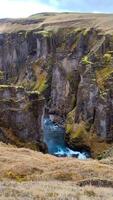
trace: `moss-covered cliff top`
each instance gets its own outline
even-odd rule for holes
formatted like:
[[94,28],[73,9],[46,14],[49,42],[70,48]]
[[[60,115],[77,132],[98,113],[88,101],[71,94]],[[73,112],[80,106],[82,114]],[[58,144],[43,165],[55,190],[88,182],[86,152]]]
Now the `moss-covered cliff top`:
[[23,30],[31,30],[43,27],[47,27],[51,29],[53,29],[61,27],[66,27],[85,28],[91,28],[91,27],[99,29],[107,33],[113,33],[113,14],[101,14],[75,13],[69,13],[63,12],[65,13],[41,13],[33,15],[27,18],[22,19],[1,19],[0,22],[0,32],[13,32]]

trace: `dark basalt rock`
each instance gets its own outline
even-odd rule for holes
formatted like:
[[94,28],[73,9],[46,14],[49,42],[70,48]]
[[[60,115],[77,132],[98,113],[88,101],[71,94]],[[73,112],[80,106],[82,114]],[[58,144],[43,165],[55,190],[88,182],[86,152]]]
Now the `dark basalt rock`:
[[0,89],[0,128],[1,126],[0,140],[4,141],[7,143],[9,142],[18,146],[23,146],[29,144],[28,146],[32,148],[40,149],[41,147],[44,151],[44,145],[42,141],[42,130],[41,123],[43,112],[44,103],[44,99],[40,99],[38,95],[34,93],[29,93],[29,94],[23,89],[25,88],[10,86],[2,86],[1,84]]
[[[103,33],[102,31],[95,28],[79,28],[73,27],[69,28],[61,27],[55,30],[52,26],[50,31],[42,26],[41,27],[28,32],[26,30],[12,33],[4,33],[0,34],[0,69],[3,74],[3,76],[0,81],[3,84],[11,83],[24,86],[27,91],[36,90],[45,96],[46,100],[46,105],[49,109],[48,113],[52,113],[53,117],[53,121],[57,120],[57,123],[64,122],[61,124],[65,127],[67,115],[76,107],[73,118],[68,124],[70,124],[70,129],[66,130],[69,134],[67,141],[69,145],[75,143],[76,146],[76,141],[80,141],[80,147],[85,144],[81,138],[81,134],[78,134],[79,125],[84,124],[84,129],[82,128],[83,137],[87,134],[88,136],[95,133],[97,137],[100,137],[106,141],[113,141],[113,104],[112,100],[113,94],[112,88],[113,82],[113,42],[112,35]],[[29,139],[40,139],[38,132],[40,129],[40,120],[38,120],[38,116],[42,116],[37,111],[44,106],[39,106],[39,100],[34,101],[36,93],[31,95],[26,94],[27,102],[31,104],[31,108],[28,109],[27,114],[9,110],[3,115],[1,115],[1,122],[9,128],[9,124],[16,129],[19,130],[15,133],[24,140]],[[11,105],[12,110],[20,109],[21,104],[15,105],[14,102],[10,103],[1,103],[1,109],[5,107],[9,109],[9,104]],[[16,123],[15,119],[19,121],[18,129],[16,125],[12,125],[13,121]],[[25,126],[28,126],[30,131],[26,130]],[[1,100],[3,101],[2,93],[0,93]],[[25,125],[20,123],[24,120]],[[25,102],[21,103],[25,106]],[[75,137],[73,141],[71,141],[73,137]],[[20,97],[18,99],[20,102]],[[37,119],[37,124],[35,123]]]

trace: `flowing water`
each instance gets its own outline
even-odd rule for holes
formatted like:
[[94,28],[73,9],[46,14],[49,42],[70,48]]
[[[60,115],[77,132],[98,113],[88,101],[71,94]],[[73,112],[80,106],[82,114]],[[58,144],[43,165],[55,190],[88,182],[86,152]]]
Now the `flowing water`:
[[64,139],[65,133],[65,129],[64,129],[53,122],[51,120],[49,117],[45,118],[44,119],[43,127],[44,131],[44,141],[46,144],[48,148],[48,153],[59,157],[75,157],[79,159],[85,159],[89,158],[89,153],[84,150],[83,149],[80,153],[80,151],[74,151],[67,147],[67,146]]

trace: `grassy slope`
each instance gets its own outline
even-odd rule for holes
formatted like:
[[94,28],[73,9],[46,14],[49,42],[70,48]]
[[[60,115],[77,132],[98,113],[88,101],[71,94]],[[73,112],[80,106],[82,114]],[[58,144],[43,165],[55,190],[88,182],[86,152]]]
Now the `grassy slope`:
[[85,13],[87,14],[79,13],[41,13],[43,14],[38,14],[30,16],[29,18],[23,19],[18,19],[14,20],[10,19],[0,20],[0,32],[8,32],[24,30],[32,30],[43,26],[44,27],[48,27],[54,29],[54,28],[65,27],[72,27],[79,28],[83,27],[85,28],[94,27],[102,30],[107,33],[113,33],[113,15],[111,14],[91,14]]
[[[0,185],[0,199],[4,200],[8,195],[8,199],[12,200],[17,198],[21,199],[26,196],[27,200],[31,199],[35,199],[36,197],[40,199],[67,199],[75,199],[80,200],[85,199],[89,200],[93,198],[94,200],[101,199],[107,199],[111,200],[113,197],[113,192],[111,188],[113,183],[113,158],[101,161],[92,160],[82,161],[78,160],[74,158],[57,158],[53,156],[47,155],[27,149],[21,148],[19,149],[10,145],[6,145],[1,143],[0,146],[0,180],[1,178]],[[96,186],[100,186],[99,188],[92,186],[86,186],[91,182],[88,180],[97,180]],[[107,180],[111,181],[107,186],[106,183],[102,189],[101,184],[99,184],[99,180],[105,180],[107,184]],[[80,183],[84,180],[87,180],[87,185],[82,188],[76,185]]]
[[6,182],[7,181],[4,181],[0,183],[0,192],[1,190],[0,196],[0,200],[113,200],[113,189],[111,188],[105,188],[99,187],[99,188],[91,186],[86,186],[82,188],[75,185],[74,183],[70,182],[49,181],[48,182],[44,181],[36,182],[38,181],[36,181],[24,183],[18,183],[14,181],[10,181]]

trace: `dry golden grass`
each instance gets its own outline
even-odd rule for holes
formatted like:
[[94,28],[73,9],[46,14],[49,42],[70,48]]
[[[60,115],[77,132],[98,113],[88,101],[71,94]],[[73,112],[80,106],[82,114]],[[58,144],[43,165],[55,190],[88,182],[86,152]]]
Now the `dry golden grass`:
[[92,27],[97,29],[102,30],[107,33],[113,33],[113,15],[111,14],[103,14],[77,13],[51,13],[53,14],[48,13],[45,15],[41,15],[39,14],[29,18],[24,19],[12,20],[11,19],[7,20],[0,20],[0,32],[11,32],[25,30],[29,31],[30,30],[36,29],[40,27],[46,27],[50,29],[56,29],[60,27],[64,27],[87,28],[87,29]]
[[38,180],[43,181],[41,180],[46,180],[73,181],[77,183],[77,182],[85,179],[92,179],[96,178],[101,179],[107,179],[113,181],[113,165],[111,164],[113,159],[111,158],[108,163],[109,164],[105,163],[106,160],[102,161],[92,160],[93,159],[85,160],[79,160],[75,158],[58,158],[47,154],[43,154],[39,152],[33,151],[29,149],[22,148],[18,148],[11,146],[0,143],[0,175],[1,179],[5,177],[5,178],[9,178],[14,179],[18,181],[22,179],[23,180]]
[[[113,192],[112,188],[113,182],[113,158],[110,158],[100,161],[90,159],[85,161],[79,160],[75,158],[59,158],[49,155],[34,151],[29,149],[12,147],[13,146],[0,143],[0,200],[18,200],[16,199],[34,200],[38,199],[45,200],[50,200],[48,199],[57,200],[92,200],[113,200]],[[91,185],[91,183],[94,183],[97,187]],[[80,187],[80,185],[84,187]]]
[[10,181],[8,182],[4,181],[0,183],[0,200],[112,200],[113,198],[113,192],[112,188],[98,188],[91,186],[86,186],[82,188],[77,186],[72,182],[65,182],[51,181],[47,181],[49,182],[43,181],[37,182],[37,181],[22,183],[18,183],[14,181]]

